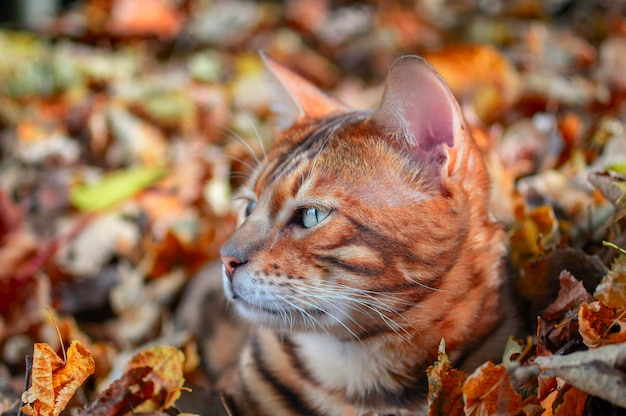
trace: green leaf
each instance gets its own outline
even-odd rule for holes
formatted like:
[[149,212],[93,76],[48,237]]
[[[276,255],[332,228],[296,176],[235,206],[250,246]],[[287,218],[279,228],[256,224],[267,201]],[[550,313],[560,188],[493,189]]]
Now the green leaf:
[[112,172],[106,175],[98,182],[94,184],[88,184],[77,186],[70,191],[70,199],[73,205],[80,210],[88,212],[100,210],[109,207],[126,199],[132,196],[139,191],[151,185],[164,176],[167,172],[163,169],[157,168],[133,168]]

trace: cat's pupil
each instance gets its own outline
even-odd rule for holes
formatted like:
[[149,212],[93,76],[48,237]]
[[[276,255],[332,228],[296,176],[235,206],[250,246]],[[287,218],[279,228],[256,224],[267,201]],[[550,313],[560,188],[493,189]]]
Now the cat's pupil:
[[302,208],[301,211],[301,224],[306,228],[310,228],[316,225],[324,219],[330,214],[330,211],[316,208]]
[[252,213],[256,206],[256,202],[254,201],[249,201],[245,209],[245,215],[246,217],[250,215]]

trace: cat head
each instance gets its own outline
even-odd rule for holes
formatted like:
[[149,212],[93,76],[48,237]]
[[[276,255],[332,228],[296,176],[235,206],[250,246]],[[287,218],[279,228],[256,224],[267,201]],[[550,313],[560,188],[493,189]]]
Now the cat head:
[[[235,198],[234,205],[239,214],[239,227],[221,249],[224,266],[224,288],[239,312],[252,322],[280,330],[325,331],[348,338],[360,338],[380,330],[399,331],[405,323],[398,317],[437,290],[441,280],[459,255],[460,247],[467,237],[475,205],[486,206],[488,182],[479,157],[471,151],[459,105],[445,83],[433,68],[418,56],[405,56],[397,60],[390,69],[380,107],[373,111],[354,111],[271,59],[263,57],[273,81],[279,129],[272,149]],[[482,222],[488,222],[485,210],[479,209]]]

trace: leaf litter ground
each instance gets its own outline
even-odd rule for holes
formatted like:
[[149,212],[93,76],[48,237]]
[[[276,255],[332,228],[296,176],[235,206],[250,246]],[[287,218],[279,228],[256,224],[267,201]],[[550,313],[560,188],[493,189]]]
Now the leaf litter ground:
[[[219,296],[218,249],[234,228],[229,196],[269,144],[273,129],[262,67],[256,51],[261,49],[358,109],[376,107],[387,68],[396,57],[407,53],[424,55],[443,75],[461,102],[475,138],[484,151],[493,179],[493,212],[508,230],[510,267],[519,299],[527,311],[527,338],[508,340],[502,364],[486,363],[470,375],[453,368],[441,345],[439,359],[428,371],[430,414],[613,415],[623,411],[626,388],[626,256],[618,249],[625,246],[626,184],[626,22],[622,3],[524,0],[481,2],[338,2],[315,0],[276,2],[228,2],[148,0],[92,0],[83,2],[37,30],[19,30],[8,25],[0,30],[0,205],[0,413],[16,414],[23,400],[24,413],[45,415],[73,411],[81,415],[164,414],[228,414],[228,398],[219,395],[220,377],[232,366],[246,329],[229,319]],[[63,360],[57,328],[68,351]],[[35,355],[33,364],[25,368],[24,356]]]

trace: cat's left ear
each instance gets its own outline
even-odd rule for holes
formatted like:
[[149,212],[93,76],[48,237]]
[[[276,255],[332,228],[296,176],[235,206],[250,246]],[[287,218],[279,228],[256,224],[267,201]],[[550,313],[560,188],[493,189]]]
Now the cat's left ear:
[[419,56],[403,56],[395,61],[389,72],[381,105],[372,115],[372,119],[386,131],[390,139],[405,147],[422,163],[443,174],[451,175],[455,172],[464,147],[463,118],[459,104],[445,82],[432,66]]
[[286,68],[264,54],[260,52],[261,57],[268,71],[271,78],[274,82],[270,91],[272,111],[276,114],[276,122],[279,129],[284,130],[291,127],[300,120],[306,118],[321,118],[349,110],[347,107],[334,98],[326,94],[314,85],[297,74]]

